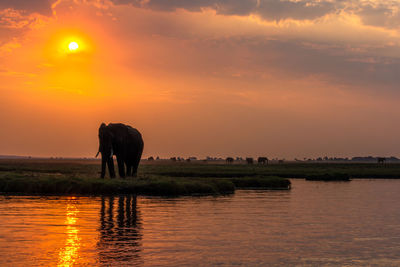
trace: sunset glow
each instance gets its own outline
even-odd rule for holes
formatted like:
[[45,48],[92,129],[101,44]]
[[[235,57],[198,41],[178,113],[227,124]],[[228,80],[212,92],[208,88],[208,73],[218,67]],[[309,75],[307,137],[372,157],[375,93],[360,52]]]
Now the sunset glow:
[[[0,154],[43,156],[92,156],[97,150],[97,130],[101,122],[122,122],[139,128],[145,137],[144,156],[155,155],[166,157],[176,155],[187,156],[267,155],[271,157],[296,158],[323,156],[398,155],[396,147],[400,127],[392,122],[399,116],[398,101],[400,38],[398,14],[399,8],[384,1],[365,2],[337,1],[276,1],[276,6],[267,1],[245,1],[240,5],[234,1],[221,2],[207,1],[186,2],[132,1],[63,1],[37,2],[24,6],[11,3],[3,5],[0,42],[1,138]],[[22,125],[30,131],[21,130]]]

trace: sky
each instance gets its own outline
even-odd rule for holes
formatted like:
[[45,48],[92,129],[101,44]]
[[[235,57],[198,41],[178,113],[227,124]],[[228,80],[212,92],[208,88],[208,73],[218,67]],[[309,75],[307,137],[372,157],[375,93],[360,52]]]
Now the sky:
[[[400,1],[331,0],[51,0],[0,0],[0,155],[17,155],[51,157],[94,157],[98,148],[97,132],[101,123],[119,122],[131,125],[142,133],[145,145],[144,157],[264,156],[290,159],[307,157],[400,156],[400,107]],[[76,42],[80,47],[72,52],[68,47],[70,42]]]

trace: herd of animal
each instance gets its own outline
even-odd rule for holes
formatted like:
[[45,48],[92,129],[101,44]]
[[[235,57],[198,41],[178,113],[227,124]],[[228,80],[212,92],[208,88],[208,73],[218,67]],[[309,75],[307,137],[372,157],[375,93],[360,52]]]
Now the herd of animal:
[[[224,161],[228,164],[232,164],[236,161],[241,163],[244,162],[251,165],[255,163],[256,162],[259,164],[267,165],[271,161],[266,157],[258,157],[257,160],[251,157],[244,158],[238,157],[235,159],[232,157],[227,157]],[[181,157],[172,157],[168,160],[175,162],[190,162],[195,161],[198,159],[195,157],[190,157],[186,159],[185,159]],[[222,161],[225,159],[219,158],[215,158],[207,157],[207,159],[201,160],[202,162],[215,161]],[[147,161],[151,161],[160,160],[160,158],[156,156],[156,160],[153,156],[147,157]],[[284,160],[277,160],[276,158],[276,162],[280,163],[284,163]]]
[[[143,139],[141,133],[136,129],[128,125],[120,123],[111,123],[107,125],[103,122],[100,126],[98,131],[99,145],[98,151],[96,157],[101,153],[101,178],[104,178],[106,173],[106,168],[108,167],[110,177],[113,178],[116,176],[114,168],[114,162],[113,157],[115,154],[117,160],[119,177],[124,178],[128,176],[136,177],[138,166],[140,162],[144,145]],[[174,162],[179,161],[183,161],[190,162],[198,159],[195,157],[190,157],[186,159],[179,157],[173,157],[169,159]],[[258,157],[257,162],[265,165],[269,163],[268,157]],[[227,157],[225,160],[227,164],[232,164],[236,160],[231,157]],[[248,164],[254,164],[255,160],[249,157],[244,160]],[[208,158],[203,161],[212,160],[221,160],[214,158]],[[244,162],[243,158],[235,158],[239,162]],[[155,157],[149,157],[147,161],[153,161]],[[283,163],[283,160],[279,160],[278,163]],[[155,159],[159,161],[159,156]]]

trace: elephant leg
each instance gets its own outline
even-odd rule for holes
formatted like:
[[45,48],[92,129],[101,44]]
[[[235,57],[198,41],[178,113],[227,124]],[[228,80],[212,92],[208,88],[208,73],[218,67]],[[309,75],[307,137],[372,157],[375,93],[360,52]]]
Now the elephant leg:
[[113,159],[111,156],[109,159],[108,157],[107,164],[109,169],[109,173],[111,178],[115,178],[115,174],[114,165]]
[[119,175],[121,178],[125,178],[125,169],[124,162],[121,157],[117,157],[118,168],[119,170]]
[[132,176],[132,170],[131,172],[132,167],[130,163],[128,161],[126,164],[127,171],[126,169],[126,176]]
[[136,160],[133,165],[132,168],[132,177],[137,177],[137,172],[140,159],[138,160]]
[[105,177],[106,165],[106,159],[104,158],[102,159],[101,172],[101,178],[104,178]]
[[133,168],[132,171],[132,175],[133,177],[137,177],[137,172],[141,157],[142,153],[142,149],[141,148],[138,152],[136,157],[133,162],[132,167]]

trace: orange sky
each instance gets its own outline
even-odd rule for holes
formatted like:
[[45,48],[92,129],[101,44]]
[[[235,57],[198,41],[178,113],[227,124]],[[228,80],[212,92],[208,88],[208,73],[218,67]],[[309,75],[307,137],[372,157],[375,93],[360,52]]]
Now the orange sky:
[[[400,3],[384,1],[339,1],[227,0],[169,1],[153,0],[75,1],[18,0],[0,2],[0,155],[94,157],[98,146],[97,131],[101,122],[124,122],[142,131],[145,143],[144,156],[260,156],[294,158],[325,156],[352,156],[361,155],[400,156],[400,127],[397,122],[400,112],[398,107],[400,76]],[[70,53],[67,45],[73,40],[79,44],[79,50]]]

